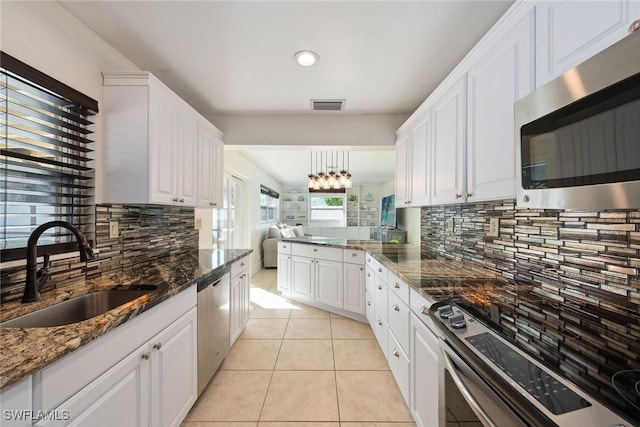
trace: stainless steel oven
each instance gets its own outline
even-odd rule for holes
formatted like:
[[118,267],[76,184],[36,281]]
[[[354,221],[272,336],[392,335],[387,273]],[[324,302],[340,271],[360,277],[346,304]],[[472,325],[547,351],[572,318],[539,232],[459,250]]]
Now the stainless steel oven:
[[523,207],[565,209],[591,209],[640,208],[640,30],[629,36],[543,86],[515,104],[516,172],[518,177],[517,204]]
[[441,351],[447,372],[452,376],[448,386],[455,386],[483,425],[500,427],[521,426],[579,426],[583,427],[618,426],[632,426],[629,422],[623,419],[568,381],[529,356],[457,306],[445,303],[436,303],[430,307],[430,316],[440,328]]

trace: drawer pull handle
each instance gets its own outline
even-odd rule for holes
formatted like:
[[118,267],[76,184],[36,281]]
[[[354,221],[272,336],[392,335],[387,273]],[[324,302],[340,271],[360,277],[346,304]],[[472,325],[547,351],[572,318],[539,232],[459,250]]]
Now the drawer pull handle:
[[371,302],[369,301],[367,301],[367,305],[370,306],[371,306]]
[[382,286],[380,285],[378,285],[377,289],[380,290],[382,290]]
[[174,202],[178,202],[178,198],[173,198],[172,201]]
[[380,320],[377,322],[379,326],[382,326],[383,324],[384,323]]
[[184,203],[185,201],[182,197],[179,201],[180,203]]
[[396,349],[394,349],[393,353],[392,351],[393,356],[394,356],[399,358],[400,356],[399,351]]
[[371,262],[371,258],[367,258],[367,262]]
[[316,248],[315,247],[313,251],[316,252],[319,250]]
[[396,304],[393,306],[393,310],[397,312],[401,311],[400,310],[400,307]]
[[360,271],[364,271],[364,268],[362,267],[361,266]]
[[149,360],[151,356],[151,353],[149,352],[144,352],[141,356],[143,360]]
[[462,197],[462,194],[458,193],[456,193],[455,196],[456,199],[458,199]]
[[352,257],[356,257],[359,255],[356,253],[352,253]]
[[378,272],[382,273],[383,269],[382,271],[382,268],[379,267],[378,270]]
[[367,277],[371,277],[371,274],[369,273],[367,273]]
[[243,262],[242,261],[240,265],[242,266],[245,266],[245,263]]
[[429,313],[429,311],[427,307],[426,306],[422,306],[420,310],[421,314],[426,315],[430,314]]
[[162,344],[163,343],[159,342],[155,344],[154,343],[153,348],[156,350],[160,350],[162,346]]
[[395,281],[394,288],[399,289],[400,287],[400,285],[396,282]]

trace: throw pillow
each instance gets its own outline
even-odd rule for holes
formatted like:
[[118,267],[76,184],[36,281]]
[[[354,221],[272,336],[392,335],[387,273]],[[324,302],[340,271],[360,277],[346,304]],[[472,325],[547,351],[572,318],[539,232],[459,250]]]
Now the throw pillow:
[[268,237],[271,238],[278,238],[282,237],[281,233],[280,228],[275,225],[271,226],[270,226],[268,230]]
[[293,226],[291,228],[295,235],[295,237],[300,237],[304,236],[304,231],[302,227],[300,226]]
[[296,237],[295,231],[288,227],[282,230],[282,237],[287,238],[288,238]]

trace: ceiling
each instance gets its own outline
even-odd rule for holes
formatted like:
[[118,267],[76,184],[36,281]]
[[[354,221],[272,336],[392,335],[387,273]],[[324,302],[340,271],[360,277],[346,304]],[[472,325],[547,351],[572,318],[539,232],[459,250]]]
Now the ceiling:
[[[151,71],[204,116],[247,114],[365,114],[412,113],[506,10],[513,1],[469,0],[422,1],[309,1],[305,0],[283,1],[88,1],[58,1],[65,8],[113,46],[141,69]],[[337,113],[311,113],[310,99],[346,99],[344,111]],[[242,154],[248,158],[261,157],[260,165],[269,168],[264,156],[300,158],[295,164],[308,165],[299,151],[284,152],[273,146],[274,153],[266,154],[263,149],[253,153],[245,149]],[[372,171],[359,173],[380,176],[380,164],[388,163],[389,151],[379,151],[361,162]],[[304,49],[314,50],[321,58],[316,65],[305,69],[294,62],[294,53]],[[283,176],[278,162],[267,172],[277,178]],[[387,162],[374,162],[374,157],[381,158]]]

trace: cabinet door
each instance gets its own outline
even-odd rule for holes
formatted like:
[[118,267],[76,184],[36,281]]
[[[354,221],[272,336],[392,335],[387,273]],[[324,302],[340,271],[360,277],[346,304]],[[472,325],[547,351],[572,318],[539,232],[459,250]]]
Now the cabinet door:
[[464,99],[465,80],[462,78],[434,103],[433,110],[433,187],[431,200],[433,204],[463,202],[464,168],[465,97]]
[[230,311],[229,315],[230,329],[230,345],[231,347],[241,333],[243,328],[242,321],[242,280],[238,274],[231,279],[230,286],[230,304],[229,302]]
[[151,340],[151,359],[152,374],[151,378],[152,408],[152,426],[174,426],[178,427],[196,400],[197,396],[197,320],[196,307],[187,313]]
[[365,292],[366,310],[366,317],[368,322],[370,326],[374,329],[375,321],[375,305],[371,296],[368,292]]
[[532,11],[503,36],[493,48],[468,70],[467,104],[468,108],[467,135],[467,196],[473,201],[513,198],[516,194],[514,120],[513,107],[515,101],[530,93],[534,86],[533,41],[533,24],[534,12]]
[[410,313],[409,309],[402,301],[397,294],[391,291],[388,291],[388,316],[387,321],[389,329],[392,331],[398,343],[402,348],[405,353],[409,351],[409,318]]
[[365,313],[365,266],[346,263],[344,265],[344,280],[343,284],[344,288],[344,309],[354,313],[364,315]]
[[374,303],[374,321],[373,328],[374,334],[384,354],[386,359],[388,359],[388,353],[387,349],[388,341],[388,328],[385,319],[380,312],[377,305],[376,307]]
[[412,314],[410,323],[411,327],[410,360],[410,409],[418,427],[428,427],[435,426],[444,427],[446,423],[444,385],[444,367],[438,352],[439,346],[437,338],[416,316]]
[[214,138],[213,152],[214,164],[212,171],[213,177],[212,181],[213,183],[213,207],[222,208],[223,206],[223,190],[224,168],[224,144],[222,140],[218,138]]
[[410,206],[424,206],[429,205],[430,201],[431,185],[431,154],[430,150],[431,146],[431,114],[429,111],[426,116],[411,130],[411,146],[409,152],[410,156],[407,161],[411,164],[411,173],[409,177],[410,183],[408,186],[410,189]]
[[214,191],[214,179],[215,159],[214,155],[215,151],[214,146],[213,136],[206,123],[198,123],[198,178],[197,182],[198,188],[198,206],[209,207],[213,207]]
[[395,202],[397,207],[404,207],[409,204],[410,196],[409,182],[411,173],[411,164],[409,161],[409,136],[405,136],[397,140],[395,149],[396,153],[396,165],[395,188]]
[[277,264],[277,286],[279,291],[285,293],[290,293],[291,289],[290,282],[291,284],[291,255],[285,254],[279,254]]
[[179,116],[179,122],[177,148],[176,147],[178,166],[177,170],[178,178],[178,190],[177,195],[179,203],[188,206],[196,206],[197,202],[198,160],[197,161],[198,149],[198,132],[197,119],[193,114],[183,110]]
[[340,262],[317,259],[315,261],[315,279],[316,301],[325,304],[340,308],[343,308],[343,279],[342,262]]
[[640,19],[640,3],[636,0],[606,0],[602,1],[564,1],[540,2],[536,4],[536,85],[539,87],[573,67],[579,64],[627,35],[629,25],[636,19]]
[[314,260],[310,258],[293,256],[292,259],[291,293],[291,294],[303,300],[314,301],[314,285],[313,281],[314,277]]
[[250,313],[250,271],[247,267],[243,272],[241,276],[242,282],[242,316],[241,321],[242,329],[244,329],[249,319]]
[[409,379],[410,363],[410,359],[399,344],[392,330],[389,328],[388,337],[388,353],[387,357],[390,369],[403,396],[406,402],[409,403],[410,399],[410,383]]
[[24,427],[32,425],[30,414],[26,412],[32,409],[32,404],[33,386],[32,377],[28,376],[19,382],[3,390],[0,395],[0,410],[2,413],[2,427]]
[[175,98],[154,87],[150,91],[149,146],[149,170],[150,182],[149,195],[151,203],[175,204],[178,190],[177,173],[178,164],[177,159],[177,151],[179,104]]
[[[133,426],[147,426],[151,424],[149,419],[151,356],[150,348],[146,343],[59,406],[55,411],[60,415],[60,419],[37,424],[51,426],[79,426],[90,425],[94,427]],[[65,413],[69,414],[70,418],[64,421]]]

